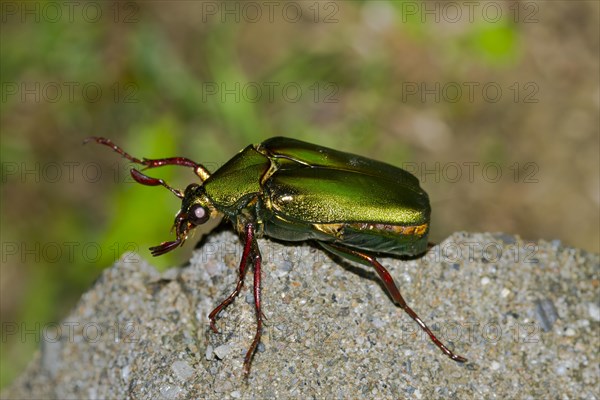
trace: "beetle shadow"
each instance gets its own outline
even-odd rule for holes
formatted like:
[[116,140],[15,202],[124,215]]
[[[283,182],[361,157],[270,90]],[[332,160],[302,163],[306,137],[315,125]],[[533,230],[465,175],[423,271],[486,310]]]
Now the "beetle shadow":
[[387,293],[384,286],[376,273],[372,270],[371,270],[366,266],[361,265],[357,263],[354,263],[342,257],[335,254],[329,252],[325,250],[317,244],[312,245],[317,249],[321,251],[330,259],[336,264],[339,265],[346,270],[358,276],[375,282]]
[[[374,267],[368,267],[357,262],[353,262],[342,257],[327,251],[316,243],[311,241],[310,245],[316,249],[321,251],[329,257],[332,261],[341,266],[346,270],[358,276],[375,282],[385,294],[391,302],[395,304],[395,300],[390,295],[384,283],[374,269]],[[402,261],[406,261],[418,259],[424,256],[426,252],[415,256],[391,256],[387,254],[367,253],[367,254],[371,255],[377,259],[378,262],[381,257],[396,259]],[[398,287],[397,279],[393,279]],[[387,271],[387,267],[382,263],[382,264]],[[400,287],[397,288],[401,291]]]
[[207,233],[203,233],[201,238],[197,241],[192,250],[197,250],[204,246],[209,238],[210,237],[223,232],[227,231],[236,233],[235,231],[231,226],[231,224],[223,220],[215,227]]

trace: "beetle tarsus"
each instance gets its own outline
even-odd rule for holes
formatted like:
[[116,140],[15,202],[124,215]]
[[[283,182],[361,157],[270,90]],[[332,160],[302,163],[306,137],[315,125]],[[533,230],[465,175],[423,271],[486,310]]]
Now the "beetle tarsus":
[[453,354],[450,358],[455,361],[462,363],[464,363],[468,361],[469,360],[461,356]]

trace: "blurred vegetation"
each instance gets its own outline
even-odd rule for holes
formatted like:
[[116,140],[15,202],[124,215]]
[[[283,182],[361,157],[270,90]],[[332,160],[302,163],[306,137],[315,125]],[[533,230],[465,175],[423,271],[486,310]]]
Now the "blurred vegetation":
[[[530,239],[560,239],[565,244],[598,251],[599,234],[598,143],[599,110],[598,59],[598,5],[594,2],[497,2],[503,13],[498,19],[482,13],[483,5],[458,19],[440,3],[427,2],[439,15],[423,13],[423,2],[294,2],[302,17],[284,17],[279,2],[271,19],[265,5],[259,19],[239,2],[167,2],[76,3],[72,11],[56,2],[3,2],[0,57],[2,87],[1,132],[2,183],[1,356],[1,386],[8,384],[24,367],[41,341],[30,331],[62,318],[85,289],[124,252],[133,250],[149,260],[148,247],[170,239],[169,230],[179,201],[164,189],[138,186],[128,176],[129,163],[107,149],[93,144],[81,146],[83,139],[90,135],[107,136],[136,156],[152,158],[180,155],[202,162],[214,170],[243,147],[276,135],[285,135],[398,164],[426,165],[417,172],[433,202],[433,240],[439,241],[455,230],[512,232]],[[422,170],[463,162],[498,163],[504,175],[498,182],[482,179],[480,166],[473,180],[467,179],[465,168],[458,182]],[[151,171],[181,189],[194,179],[193,173],[176,167]],[[183,249],[150,261],[161,268],[186,263],[194,244],[192,239]],[[494,101],[482,94],[482,87],[491,82],[502,88],[502,96]],[[478,83],[470,100],[465,82]],[[529,183],[523,178],[533,171],[535,180]],[[458,86],[464,91],[457,98],[452,91]],[[224,7],[232,7],[233,13],[222,14]],[[56,18],[52,6],[62,13]]]

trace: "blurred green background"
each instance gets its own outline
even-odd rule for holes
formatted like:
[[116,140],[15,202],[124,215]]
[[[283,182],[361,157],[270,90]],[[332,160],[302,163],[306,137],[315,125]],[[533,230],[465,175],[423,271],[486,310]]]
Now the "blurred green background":
[[[433,203],[432,240],[439,241],[456,230],[513,232],[527,239],[559,239],[563,244],[599,252],[599,123],[599,7],[596,1],[425,3],[412,1],[280,2],[36,2],[1,2],[0,70],[1,74],[2,241],[1,292],[2,341],[0,345],[1,386],[8,384],[25,366],[40,343],[39,334],[32,333],[62,319],[84,291],[124,252],[132,250],[149,260],[148,247],[170,239],[169,229],[180,202],[167,190],[136,185],[128,176],[128,162],[102,146],[81,143],[89,135],[107,136],[136,156],[161,157],[180,155],[205,163],[212,171],[245,146],[275,135],[285,135],[378,159],[409,169],[420,178]],[[181,189],[195,179],[192,172],[176,167],[151,172]],[[190,256],[195,240],[189,241],[183,249],[149,261],[161,268],[183,264]]]

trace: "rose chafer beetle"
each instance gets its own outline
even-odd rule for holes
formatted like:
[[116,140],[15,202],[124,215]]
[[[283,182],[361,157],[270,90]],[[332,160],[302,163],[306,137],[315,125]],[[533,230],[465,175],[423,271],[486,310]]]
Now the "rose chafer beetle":
[[212,173],[200,164],[183,157],[158,159],[134,158],[107,138],[93,137],[86,139],[108,146],[132,162],[142,165],[147,169],[169,165],[191,167],[201,182],[191,184],[183,191],[173,188],[161,179],[150,177],[135,169],[130,170],[132,177],[140,184],[152,186],[163,185],[183,201],[174,221],[175,239],[151,248],[152,256],[161,255],[183,244],[191,230],[213,218],[223,217],[232,223],[244,242],[237,285],[231,294],[209,314],[210,326],[214,332],[218,332],[215,325],[216,316],[235,299],[242,287],[248,262],[254,266],[254,300],[257,322],[256,333],[244,361],[244,376],[248,376],[252,359],[261,337],[263,318],[261,310],[261,256],[256,238],[265,236],[286,241],[314,240],[328,252],[355,262],[374,267],[396,305],[403,309],[447,356],[458,362],[466,362],[465,358],[455,354],[440,341],[414,311],[407,305],[389,272],[370,254],[379,253],[401,256],[414,256],[426,252],[431,211],[428,196],[420,187],[418,179],[406,171],[382,162],[289,138],[275,137],[255,145],[249,145],[216,171]]

